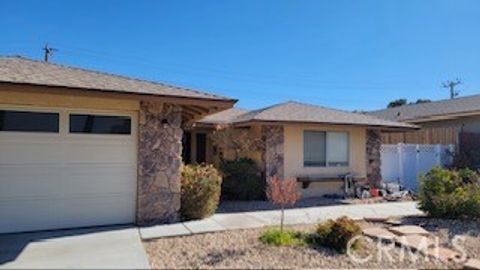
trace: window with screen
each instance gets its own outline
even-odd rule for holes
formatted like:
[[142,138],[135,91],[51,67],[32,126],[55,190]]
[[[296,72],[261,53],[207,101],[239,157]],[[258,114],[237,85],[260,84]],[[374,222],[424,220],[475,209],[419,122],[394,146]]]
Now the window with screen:
[[59,133],[59,113],[47,112],[20,111],[8,110],[0,110],[0,131],[23,132],[36,132],[55,133]]
[[310,131],[304,131],[304,166],[326,166],[326,132]]
[[324,167],[349,166],[349,134],[346,132],[334,132],[312,131],[304,131],[304,167]]
[[328,166],[348,166],[348,157],[349,159],[348,151],[349,145],[348,140],[349,142],[349,137],[348,133],[344,132],[327,132],[327,158]]
[[76,133],[99,134],[115,134],[126,135],[131,134],[131,118],[127,116],[111,116],[101,115],[79,114],[70,114],[69,121],[70,119],[70,128],[69,126],[70,133]]

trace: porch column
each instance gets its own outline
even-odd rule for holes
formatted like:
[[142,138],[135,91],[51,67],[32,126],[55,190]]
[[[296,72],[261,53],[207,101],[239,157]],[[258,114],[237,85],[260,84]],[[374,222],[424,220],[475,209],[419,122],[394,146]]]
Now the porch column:
[[137,225],[146,225],[158,223],[168,223],[178,220],[178,214],[180,207],[180,190],[181,186],[180,173],[182,145],[181,142],[183,132],[181,128],[181,109],[179,106],[157,102],[147,102],[141,101],[140,108],[138,134],[138,176],[137,199]]
[[381,154],[380,150],[382,142],[381,139],[381,132],[378,130],[374,130],[368,129],[367,132],[366,144],[367,166],[367,178],[370,186],[374,187],[378,187],[382,180],[381,171]]
[[277,175],[282,180],[284,176],[284,130],[283,126],[279,125],[267,125],[262,127],[262,136],[265,142],[265,148],[263,156],[264,163],[265,169],[265,175],[267,179],[273,175]]

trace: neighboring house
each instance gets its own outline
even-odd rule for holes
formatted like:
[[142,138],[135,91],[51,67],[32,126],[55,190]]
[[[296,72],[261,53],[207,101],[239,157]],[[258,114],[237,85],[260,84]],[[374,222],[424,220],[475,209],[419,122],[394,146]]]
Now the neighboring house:
[[206,115],[232,107],[236,100],[173,86],[16,57],[0,57],[0,233],[88,226],[135,223],[141,225],[172,221],[177,219],[180,203],[180,173],[183,126]]
[[399,121],[414,124],[421,126],[421,130],[413,132],[390,134],[385,134],[382,139],[384,143],[403,143],[426,144],[458,144],[459,132],[480,133],[480,95],[473,95],[458,98],[436,101],[428,103],[414,104],[369,112],[368,114],[391,121]]
[[[304,178],[321,179],[306,185],[298,183],[304,197],[316,196],[333,193],[343,193],[343,181],[333,181],[339,175],[349,173],[358,178],[367,179],[372,182],[380,182],[380,131],[400,131],[416,129],[416,127],[408,124],[384,120],[375,117],[296,102],[286,102],[257,110],[249,111],[234,108],[207,117],[197,122],[191,130],[192,134],[202,134],[207,137],[207,145],[213,145],[214,150],[208,150],[210,154],[200,154],[207,157],[205,161],[216,163],[220,157],[227,159],[233,159],[232,149],[227,149],[220,144],[216,144],[210,140],[217,125],[227,125],[235,129],[249,130],[251,137],[255,137],[264,142],[264,147],[244,151],[241,156],[253,158],[263,169],[267,177],[275,174],[283,178]],[[210,148],[206,146],[198,147],[198,141],[195,146],[184,148],[197,153],[201,150]],[[321,181],[323,177],[331,180]]]

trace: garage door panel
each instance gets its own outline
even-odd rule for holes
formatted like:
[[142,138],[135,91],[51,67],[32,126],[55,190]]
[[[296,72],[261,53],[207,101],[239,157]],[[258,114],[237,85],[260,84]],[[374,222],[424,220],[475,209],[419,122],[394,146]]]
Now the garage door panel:
[[131,193],[135,193],[136,189],[136,184],[131,180],[136,178],[136,169],[129,165],[122,166],[115,166],[103,168],[99,167],[76,167],[69,170],[68,179],[69,177],[68,186],[63,186],[64,194],[80,194],[87,193],[91,194],[114,193],[121,193],[126,194],[131,197]]
[[[51,203],[51,200],[32,199],[26,199],[8,202],[4,201],[0,201],[0,213],[7,218],[0,219],[0,224],[1,232],[12,232],[47,229],[56,227],[57,222],[55,205]],[[33,208],[37,211],[32,211]]]
[[23,198],[56,196],[59,190],[51,187],[59,187],[62,183],[67,174],[67,173],[63,171],[63,167],[56,165],[33,165],[29,166],[11,165],[2,165],[0,168],[0,200],[7,200]]
[[83,143],[69,143],[73,146],[66,149],[66,160],[70,163],[96,163],[100,162],[115,163],[125,163],[132,164],[132,162],[135,162],[136,158],[135,144],[131,142],[127,143],[116,143],[101,142],[97,143],[91,144]]
[[59,162],[63,159],[64,153],[62,144],[53,141],[44,143],[40,142],[20,141],[13,141],[2,141],[0,144],[0,164],[47,164]]
[[[83,226],[91,224],[100,225],[120,223],[131,223],[135,216],[134,199],[130,196],[124,196],[128,194],[104,194],[104,197],[77,198],[73,199],[65,200],[58,206],[57,210],[59,223],[63,223],[72,222],[72,227],[76,224],[80,224]],[[92,204],[95,205],[95,209],[91,209]]]
[[136,167],[130,164],[127,163],[123,164],[119,164],[71,165],[32,165],[28,166],[10,165],[6,165],[0,166],[0,200],[4,200],[21,197],[23,198],[34,197],[57,197],[63,194],[79,194],[88,193],[92,194],[113,193],[134,193],[136,189],[136,183],[131,180],[136,178]]
[[[114,195],[107,198],[89,197],[78,198],[38,199],[31,199],[17,200],[13,206],[10,202],[8,205],[0,201],[0,212],[8,217],[0,219],[0,228],[7,232],[50,229],[99,225],[129,223],[134,219],[135,209],[131,207],[135,203],[130,197],[121,195]],[[38,211],[30,211],[33,207]],[[95,207],[91,208],[94,203]]]

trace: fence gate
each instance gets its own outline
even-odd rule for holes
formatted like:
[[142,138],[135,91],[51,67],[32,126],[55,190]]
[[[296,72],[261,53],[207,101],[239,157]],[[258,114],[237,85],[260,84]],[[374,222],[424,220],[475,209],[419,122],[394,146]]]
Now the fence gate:
[[394,182],[399,183],[406,187],[407,189],[416,191],[418,188],[418,176],[427,172],[434,166],[445,166],[451,164],[452,160],[453,160],[452,155],[454,151],[454,145],[428,144],[406,144],[401,143],[397,144],[383,144],[381,147],[381,169],[382,177],[385,182]]

